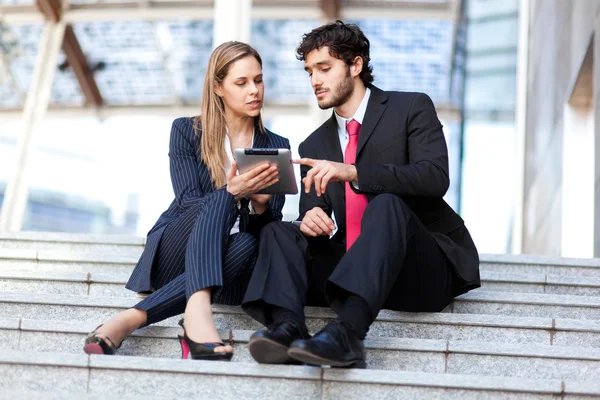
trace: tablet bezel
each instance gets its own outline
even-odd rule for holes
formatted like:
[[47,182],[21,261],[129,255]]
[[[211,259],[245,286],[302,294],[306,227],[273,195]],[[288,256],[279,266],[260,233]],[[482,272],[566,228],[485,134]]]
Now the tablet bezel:
[[291,151],[285,148],[236,148],[234,151],[234,156],[238,165],[238,169],[240,173],[244,173],[259,165],[264,162],[268,162],[277,165],[279,169],[279,181],[273,185],[262,190],[256,193],[261,194],[294,195],[298,193],[298,187],[295,175]]

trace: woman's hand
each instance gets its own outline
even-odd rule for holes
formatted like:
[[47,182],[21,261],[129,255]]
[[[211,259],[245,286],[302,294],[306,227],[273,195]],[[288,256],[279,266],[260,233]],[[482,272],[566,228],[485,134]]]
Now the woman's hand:
[[233,195],[236,200],[249,197],[259,191],[274,184],[279,181],[278,170],[276,165],[271,166],[269,163],[264,163],[256,167],[245,173],[238,175],[237,163],[234,162],[227,176],[227,191]]

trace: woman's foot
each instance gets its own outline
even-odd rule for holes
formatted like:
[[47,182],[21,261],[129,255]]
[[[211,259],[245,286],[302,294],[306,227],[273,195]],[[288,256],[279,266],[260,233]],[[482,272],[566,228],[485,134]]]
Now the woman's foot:
[[[195,293],[189,299],[185,310],[184,319],[185,333],[187,333],[188,338],[197,343],[221,343],[222,341],[214,323],[210,301],[210,293],[209,288]],[[233,353],[233,348],[229,345],[219,346],[214,348],[214,353]],[[182,329],[181,336],[185,335]]]
[[97,346],[89,346],[90,339],[86,341],[86,345],[83,350],[89,354],[107,354],[106,349],[110,350],[108,354],[113,354],[115,350],[119,348],[124,339],[146,322],[146,312],[138,309],[129,309],[118,314],[97,328],[89,337],[101,338],[107,346],[101,346],[103,351],[99,351]]

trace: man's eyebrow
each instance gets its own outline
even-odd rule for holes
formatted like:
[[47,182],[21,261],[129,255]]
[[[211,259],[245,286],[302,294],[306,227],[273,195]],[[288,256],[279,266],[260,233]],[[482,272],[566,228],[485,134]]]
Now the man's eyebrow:
[[[314,64],[315,66],[324,65],[328,65],[331,63],[328,61],[320,61]],[[306,66],[305,65],[304,70],[307,71],[312,67]]]

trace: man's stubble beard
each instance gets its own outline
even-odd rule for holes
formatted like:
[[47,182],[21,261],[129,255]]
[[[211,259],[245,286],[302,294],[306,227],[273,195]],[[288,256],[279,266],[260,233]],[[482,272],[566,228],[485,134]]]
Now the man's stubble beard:
[[329,102],[325,103],[319,103],[319,108],[323,110],[338,107],[342,105],[347,102],[352,95],[354,90],[353,81],[350,73],[350,69],[351,68],[347,67],[346,75],[340,84],[336,88],[335,92],[333,94],[333,98]]

